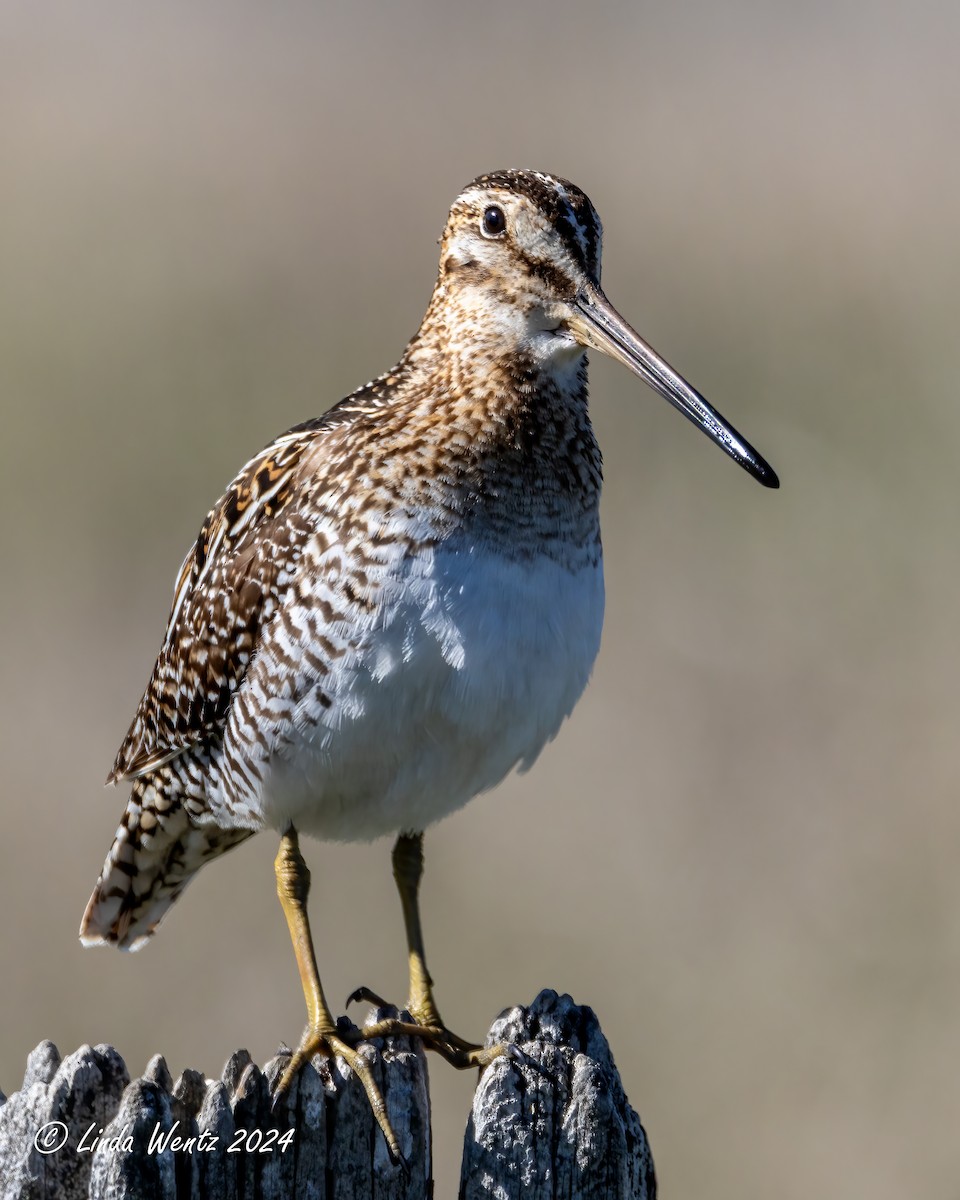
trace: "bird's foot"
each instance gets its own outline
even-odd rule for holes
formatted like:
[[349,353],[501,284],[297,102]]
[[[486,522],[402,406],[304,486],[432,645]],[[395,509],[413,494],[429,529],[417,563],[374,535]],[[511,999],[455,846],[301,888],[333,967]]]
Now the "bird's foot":
[[[407,1006],[411,1021],[398,1018],[386,1018],[364,1026],[363,1036],[367,1038],[403,1036],[421,1040],[425,1047],[437,1053],[458,1070],[476,1068],[482,1070],[497,1058],[509,1053],[511,1049],[505,1044],[487,1047],[465,1040],[448,1029],[440,1017],[432,1000],[428,999],[422,1006],[412,1002]],[[379,1008],[389,1007],[386,1001],[368,988],[360,987],[348,996],[347,1004],[358,1002],[370,1003]]]
[[359,1080],[363,1087],[374,1116],[383,1134],[392,1161],[406,1170],[406,1163],[389,1120],[382,1094],[374,1078],[368,1062],[354,1047],[360,1043],[380,1034],[368,1030],[344,1029],[324,1025],[315,1027],[308,1025],[297,1048],[280,1077],[273,1095],[274,1106],[289,1089],[293,1081],[308,1061],[318,1054],[327,1058],[341,1058]]

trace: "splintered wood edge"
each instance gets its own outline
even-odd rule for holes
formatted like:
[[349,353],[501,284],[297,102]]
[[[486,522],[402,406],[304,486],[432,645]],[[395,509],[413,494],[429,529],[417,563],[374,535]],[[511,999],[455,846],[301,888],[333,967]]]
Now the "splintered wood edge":
[[[313,1060],[275,1106],[271,1094],[290,1053],[285,1046],[261,1070],[243,1049],[233,1053],[216,1081],[188,1069],[174,1080],[162,1056],[154,1055],[142,1076],[131,1081],[121,1055],[110,1045],[84,1046],[62,1060],[54,1044],[43,1042],[30,1054],[21,1089],[0,1102],[0,1168],[5,1200],[41,1194],[69,1200],[177,1200],[182,1196],[221,1200],[241,1195],[251,1200],[310,1197],[392,1200],[425,1200],[433,1195],[429,1086],[423,1047],[404,1038],[386,1038],[365,1047],[405,1161],[393,1164],[359,1082],[341,1061]],[[570,1197],[575,1200],[656,1200],[653,1161],[643,1127],[628,1102],[609,1047],[593,1011],[545,989],[530,1006],[507,1009],[492,1025],[486,1045],[507,1044],[508,1053],[494,1061],[478,1081],[464,1140],[460,1193],[462,1200]],[[373,1021],[397,1014],[388,1009],[370,1015]]]

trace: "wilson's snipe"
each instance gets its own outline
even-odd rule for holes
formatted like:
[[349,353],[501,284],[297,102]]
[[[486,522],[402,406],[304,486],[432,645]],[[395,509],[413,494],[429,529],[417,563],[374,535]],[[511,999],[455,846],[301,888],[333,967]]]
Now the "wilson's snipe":
[[598,508],[602,464],[587,410],[587,347],[609,354],[645,380],[767,488],[779,485],[768,464],[619,317],[600,291],[601,222],[584,192],[560,178],[523,169],[480,176],[456,199],[443,234],[438,281],[423,323],[396,366],[319,417],[280,436],[244,467],[208,515],[180,570],[167,630],[156,666],[108,781],[132,783],[130,799],[82,922],[82,940],[133,949],[144,943],[201,865],[267,826],[282,834],[275,872],[307,999],[309,1024],[280,1086],[315,1052],[341,1054],[362,1077],[393,1154],[399,1151],[368,1068],[336,1026],[320,987],[306,912],[309,875],[298,848],[297,830],[338,841],[399,833],[392,858],[406,925],[410,967],[409,1010],[425,1042],[459,1065],[484,1064],[493,1055],[453,1036],[440,1021],[427,970],[417,904],[424,828],[535,759],[582,693],[599,646],[604,600]]

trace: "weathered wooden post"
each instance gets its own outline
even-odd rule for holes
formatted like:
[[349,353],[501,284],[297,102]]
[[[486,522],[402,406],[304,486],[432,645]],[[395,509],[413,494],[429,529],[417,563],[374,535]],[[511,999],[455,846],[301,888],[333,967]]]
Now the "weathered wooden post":
[[[155,1055],[141,1078],[131,1081],[120,1055],[110,1046],[83,1047],[62,1061],[53,1044],[43,1043],[30,1055],[21,1090],[0,1103],[0,1197],[4,1200],[332,1200],[427,1200],[433,1195],[429,1094],[424,1052],[405,1038],[389,1038],[367,1048],[406,1162],[392,1163],[355,1075],[317,1059],[274,1110],[269,1091],[284,1063],[284,1051],[261,1071],[243,1050],[232,1055],[218,1081],[187,1070],[174,1083],[163,1059]],[[487,1069],[478,1086],[466,1130],[460,1191],[462,1200],[555,1200],[655,1200],[656,1187],[652,1160],[642,1125],[627,1101],[608,1046],[593,1012],[546,990],[527,1008],[509,1009],[496,1020],[488,1036],[493,1042],[509,1041],[516,1050]]]

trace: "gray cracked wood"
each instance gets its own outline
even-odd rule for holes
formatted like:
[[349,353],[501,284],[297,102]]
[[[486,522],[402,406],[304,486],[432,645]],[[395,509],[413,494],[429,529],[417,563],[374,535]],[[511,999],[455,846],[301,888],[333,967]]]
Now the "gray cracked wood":
[[479,1081],[465,1138],[460,1192],[461,1200],[517,1199],[530,1200],[656,1200],[656,1180],[651,1152],[640,1120],[628,1102],[608,1044],[592,1009],[575,1005],[570,998],[545,989],[530,1006],[507,1010],[493,1023],[486,1044],[509,1043],[516,1051],[494,1061]]
[[[286,1046],[261,1070],[242,1049],[230,1057],[217,1081],[187,1069],[174,1083],[163,1057],[155,1054],[141,1077],[130,1081],[126,1066],[112,1046],[82,1047],[62,1061],[53,1043],[43,1042],[29,1057],[22,1087],[5,1100],[0,1092],[0,1200],[320,1200],[429,1200],[433,1195],[430,1108],[425,1056],[419,1044],[393,1037],[365,1046],[406,1161],[406,1168],[391,1163],[359,1082],[342,1063],[314,1060],[274,1109],[270,1092],[290,1054]],[[510,1040],[517,1051],[488,1068],[478,1086],[465,1138],[461,1190],[463,1200],[561,1199],[654,1200],[656,1188],[651,1155],[639,1120],[627,1102],[606,1041],[592,1011],[546,990],[527,1008],[508,1009],[492,1026],[487,1044]],[[277,1142],[291,1130],[287,1153],[276,1153]],[[371,1019],[395,1014],[383,1009]],[[268,1137],[275,1151],[263,1152]]]

